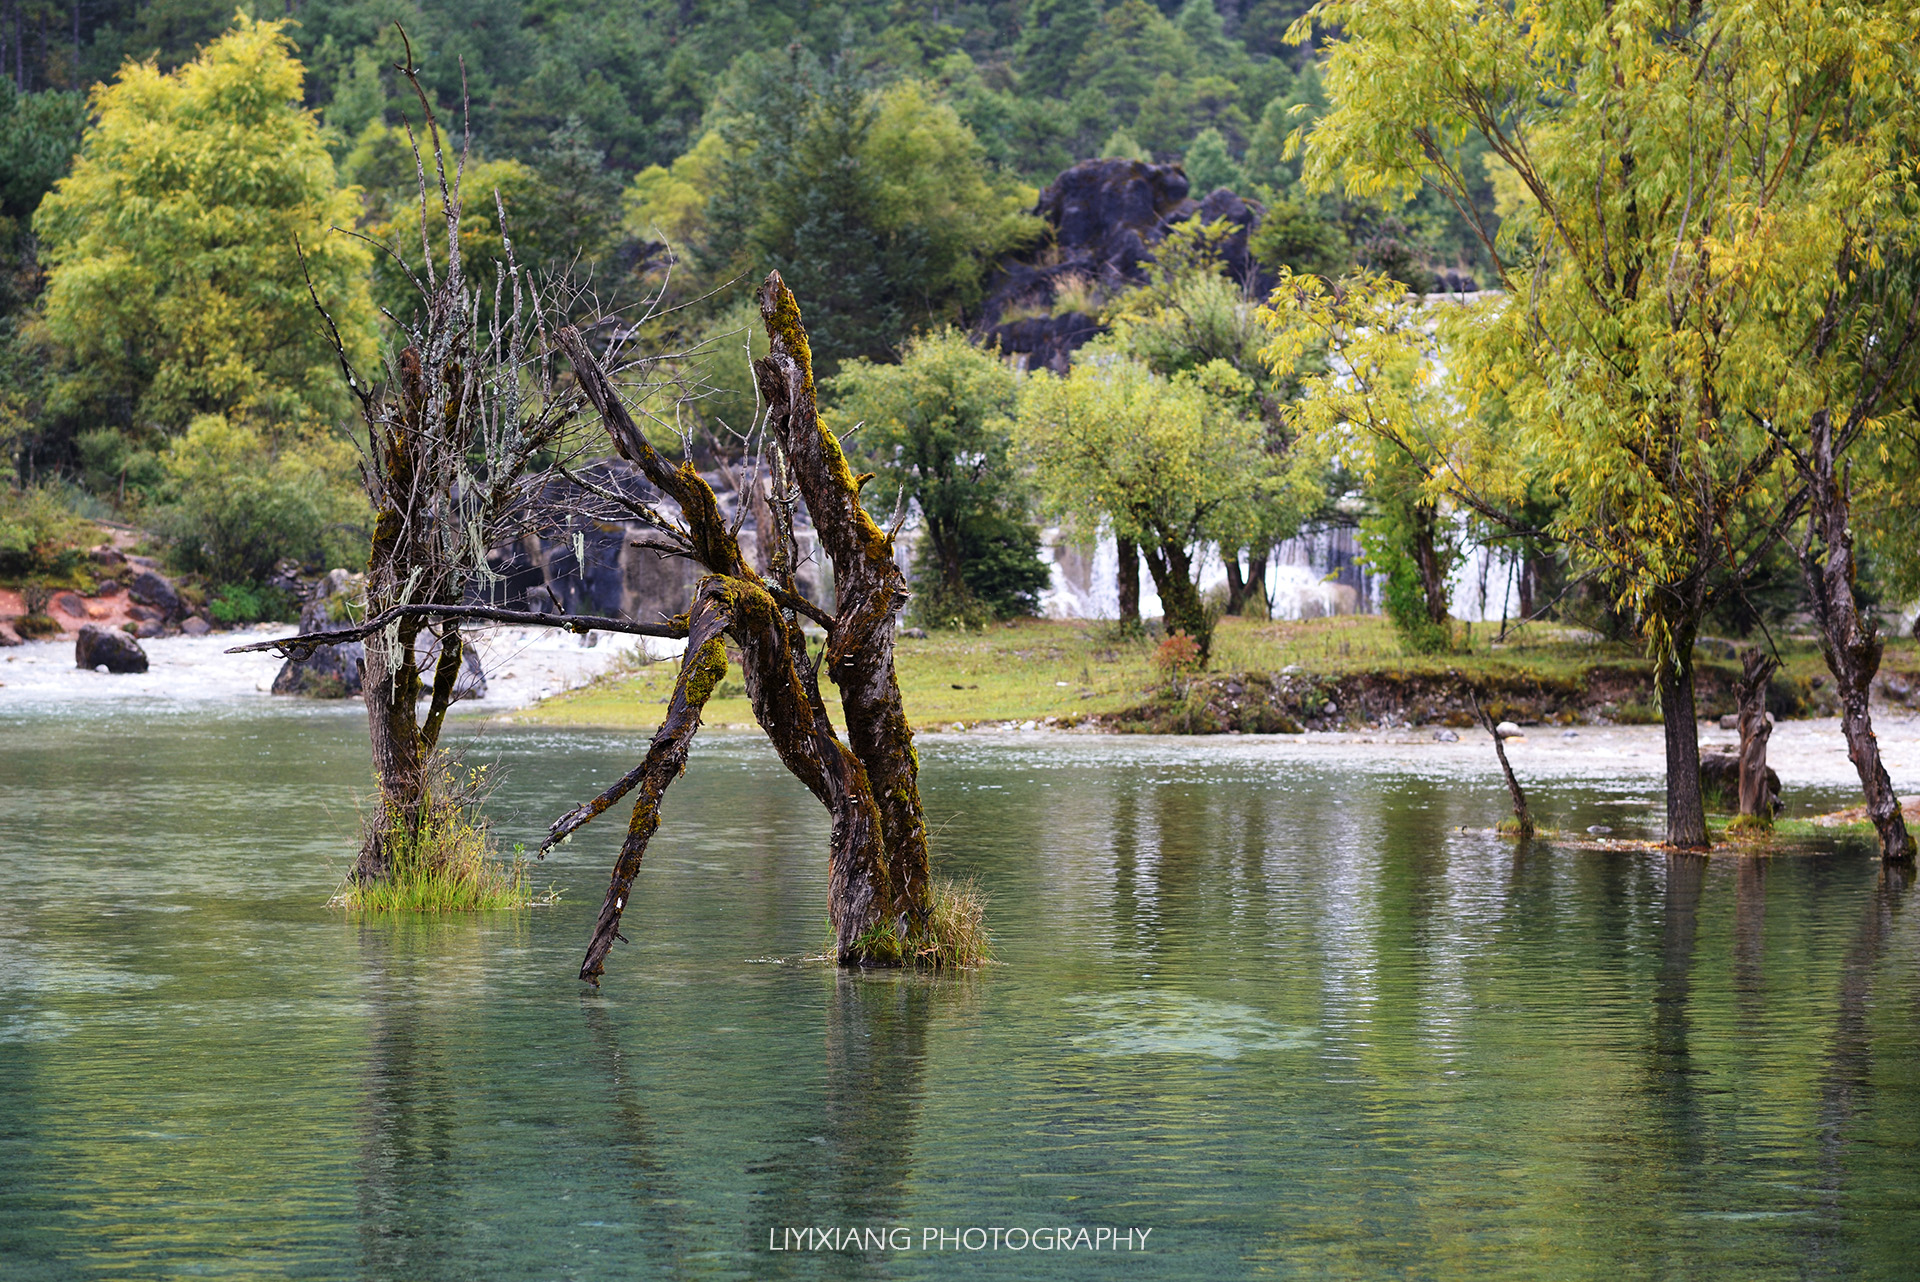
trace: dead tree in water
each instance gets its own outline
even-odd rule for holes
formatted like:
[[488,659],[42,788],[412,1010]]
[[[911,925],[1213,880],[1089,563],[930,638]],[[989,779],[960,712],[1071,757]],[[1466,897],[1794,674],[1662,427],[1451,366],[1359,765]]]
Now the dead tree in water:
[[1470,691],[1470,699],[1477,717],[1492,738],[1514,809],[1513,833],[1523,840],[1531,838],[1536,830],[1522,789],[1511,767],[1504,749],[1504,734],[1488,712],[1481,705],[1476,694]]
[[[551,454],[580,407],[578,392],[557,380],[541,338],[568,290],[562,282],[536,288],[517,263],[497,195],[502,240],[489,299],[471,281],[462,254],[463,182],[469,147],[463,144],[450,175],[442,130],[413,67],[410,46],[404,71],[424,110],[424,141],[410,131],[419,184],[420,265],[417,273],[395,254],[418,296],[414,316],[401,323],[384,378],[370,381],[354,370],[336,330],[333,341],[366,430],[361,472],[374,517],[366,581],[366,613],[380,625],[366,631],[362,688],[380,800],[351,875],[362,882],[387,877],[396,849],[415,837],[433,798],[439,737],[465,654],[461,622],[479,617],[469,603],[487,577],[486,551],[525,526],[530,498],[547,482],[548,471],[535,462]],[[436,257],[432,225],[443,223],[444,248]]]
[[[806,506],[831,565],[838,599],[832,614],[804,598],[797,587],[791,526],[779,519],[767,577],[749,564],[712,491],[687,462],[673,467],[650,446],[579,331],[565,328],[557,335],[584,393],[600,413],[615,450],[680,508],[682,520],[671,524],[685,554],[706,569],[687,617],[688,646],[667,713],[642,764],[599,796],[554,823],[544,851],[637,787],[639,794],[580,976],[597,984],[648,843],[659,823],[659,799],[682,770],[705,702],[727,669],[725,636],[738,648],[753,712],[783,762],[832,816],[829,911],[840,961],[899,963],[923,945],[931,930],[926,827],[917,785],[917,760],[894,672],[893,625],[908,592],[893,558],[893,534],[877,525],[859,501],[869,474],[853,475],[837,440],[818,418],[809,344],[794,297],[775,272],[758,291],[771,348],[753,371],[767,406],[765,430],[775,512],[791,514],[794,493]],[[848,739],[843,743],[830,722],[817,678],[822,667],[838,689]],[[826,628],[824,649],[810,660],[801,618]]]
[[[753,369],[766,406],[765,453],[772,483],[773,545],[766,576],[748,562],[715,494],[690,463],[671,464],[652,447],[581,331],[565,326],[555,335],[585,398],[598,412],[614,450],[680,510],[677,520],[647,503],[609,492],[602,495],[659,532],[657,545],[704,568],[688,612],[667,624],[560,617],[427,602],[398,605],[356,627],[255,644],[298,656],[319,645],[366,637],[411,618],[476,619],[687,638],[687,646],[667,713],[640,766],[553,823],[543,853],[632,792],[638,793],[580,975],[597,985],[658,818],[663,793],[684,769],[705,703],[727,671],[727,640],[738,648],[753,712],[785,765],[831,814],[829,912],[839,961],[895,964],[928,953],[934,943],[926,826],[917,785],[918,763],[894,671],[893,620],[909,594],[893,556],[895,531],[878,526],[858,497],[870,474],[855,475],[817,411],[809,345],[795,298],[775,272],[758,292],[771,350]],[[832,612],[807,599],[798,588],[791,512],[803,501],[832,566],[837,598]],[[822,668],[837,688],[847,738],[843,743],[828,716],[818,677]],[[824,647],[810,656],[802,619],[826,629]]]
[[1738,705],[1739,754],[1738,814],[1751,820],[1770,823],[1774,806],[1772,792],[1768,782],[1767,750],[1772,727],[1766,708],[1768,683],[1780,664],[1754,647],[1743,656],[1743,676],[1734,684]]

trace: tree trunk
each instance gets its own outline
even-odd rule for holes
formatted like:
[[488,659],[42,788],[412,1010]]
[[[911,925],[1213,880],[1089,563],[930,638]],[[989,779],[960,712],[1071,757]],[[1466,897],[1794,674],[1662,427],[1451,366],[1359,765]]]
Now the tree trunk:
[[1225,614],[1237,617],[1241,612],[1248,586],[1243,576],[1239,562],[1240,550],[1224,547],[1220,549],[1225,567],[1228,592]]
[[1840,695],[1843,733],[1863,788],[1867,812],[1877,831],[1884,861],[1904,863],[1914,860],[1916,846],[1906,827],[1899,800],[1882,761],[1872,723],[1869,702],[1870,688],[1881,661],[1883,646],[1875,619],[1862,615],[1853,591],[1855,571],[1850,524],[1850,498],[1847,479],[1836,475],[1832,421],[1824,408],[1812,416],[1811,447],[1805,469],[1810,486],[1807,536],[1799,550],[1803,573],[1822,638],[1823,653]]
[[1145,559],[1162,602],[1165,624],[1169,634],[1181,632],[1193,639],[1199,647],[1199,661],[1203,667],[1209,661],[1212,627],[1191,573],[1191,558],[1186,545],[1176,540],[1165,539],[1144,549]]
[[1767,687],[1779,664],[1756,648],[1748,650],[1743,659],[1744,675],[1735,686],[1739,704],[1739,815],[1772,819],[1773,803],[1767,779],[1767,752],[1771,729],[1766,708]]
[[1677,639],[1673,657],[1658,668],[1656,682],[1662,709],[1666,757],[1666,843],[1684,850],[1705,850],[1709,846],[1701,787],[1692,652],[1692,634],[1689,630],[1683,638]]
[[1516,835],[1523,840],[1533,837],[1536,830],[1523,792],[1504,749],[1504,737],[1489,713],[1480,704],[1476,695],[1471,695],[1475,712],[1484,727],[1492,737],[1505,782],[1508,788],[1514,814]]
[[[917,784],[917,762],[893,667],[893,618],[908,596],[894,560],[892,535],[878,528],[859,502],[860,481],[851,474],[836,438],[820,425],[814,400],[810,351],[795,300],[775,272],[759,292],[771,350],[754,368],[767,407],[775,502],[770,584],[747,565],[710,489],[689,464],[672,468],[649,445],[576,329],[563,329],[558,338],[619,453],[639,466],[650,482],[679,504],[696,559],[709,570],[690,613],[688,649],[667,715],[642,765],[595,799],[555,821],[547,845],[566,836],[637,786],[640,793],[580,976],[597,984],[646,846],[658,824],[658,799],[681,771],[705,701],[726,669],[722,633],[738,644],[754,713],[784,764],[826,807],[832,819],[829,859],[829,916],[842,963],[899,963],[925,938],[930,922],[927,835]],[[838,612],[828,617],[794,590],[789,514],[778,501],[790,474],[833,565]],[[841,743],[824,708],[798,614],[826,622],[829,632],[819,661],[839,688],[849,742]]]
[[1138,545],[1131,539],[1119,538],[1117,542],[1118,563],[1117,578],[1119,623],[1138,628],[1141,621],[1139,608],[1140,556]]
[[1450,605],[1447,578],[1439,552],[1436,523],[1437,515],[1430,503],[1414,504],[1411,541],[1413,557],[1422,588],[1425,610],[1429,622],[1443,629],[1450,629]]

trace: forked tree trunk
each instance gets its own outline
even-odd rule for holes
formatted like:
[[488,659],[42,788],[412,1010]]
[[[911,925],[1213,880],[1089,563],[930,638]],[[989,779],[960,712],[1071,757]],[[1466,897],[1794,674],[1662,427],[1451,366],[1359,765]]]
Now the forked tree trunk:
[[1863,788],[1867,812],[1879,836],[1883,861],[1905,863],[1914,860],[1915,844],[1906,826],[1899,801],[1880,756],[1869,707],[1870,688],[1881,661],[1883,647],[1876,621],[1861,614],[1854,592],[1855,567],[1850,526],[1850,500],[1846,478],[1836,475],[1832,420],[1826,409],[1812,416],[1810,453],[1806,461],[1809,494],[1808,533],[1799,551],[1803,574],[1821,632],[1823,653],[1840,695],[1843,733]]
[[1771,818],[1773,808],[1768,779],[1767,753],[1771,730],[1766,708],[1768,683],[1779,664],[1756,648],[1748,650],[1743,659],[1743,676],[1735,686],[1739,704],[1739,815]]
[[[854,477],[836,439],[818,420],[808,341],[793,297],[775,272],[759,292],[771,350],[754,368],[768,411],[776,494],[792,479],[835,570],[836,611],[830,616],[796,591],[790,527],[776,514],[769,577],[747,564],[712,492],[689,463],[673,468],[651,448],[577,330],[563,329],[558,338],[619,453],[679,505],[695,559],[707,570],[688,616],[688,646],[667,714],[641,766],[552,825],[548,847],[637,787],[640,791],[580,977],[597,984],[658,816],[660,797],[682,770],[705,702],[727,669],[723,634],[738,646],[754,714],[786,767],[815,795],[831,815],[829,916],[842,963],[896,963],[906,959],[927,929],[930,906],[926,828],[917,785],[917,760],[893,668],[893,618],[908,596],[894,560],[892,533],[879,528],[859,503],[862,478]],[[801,613],[827,625],[827,639],[819,661],[839,691],[849,741],[841,743],[826,712],[799,620]]]
[[1162,603],[1165,626],[1169,634],[1180,632],[1192,638],[1199,648],[1199,661],[1204,667],[1210,656],[1212,627],[1192,575],[1191,556],[1185,544],[1176,539],[1164,538],[1155,544],[1143,548],[1144,556]]

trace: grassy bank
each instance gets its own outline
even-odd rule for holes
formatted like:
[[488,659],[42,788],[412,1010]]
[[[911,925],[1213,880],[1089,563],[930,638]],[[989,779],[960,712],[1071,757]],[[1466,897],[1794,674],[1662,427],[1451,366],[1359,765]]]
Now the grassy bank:
[[[942,632],[897,643],[897,669],[908,714],[917,729],[1027,722],[1121,730],[1201,733],[1279,731],[1377,723],[1466,724],[1468,689],[1478,688],[1496,715],[1529,722],[1632,723],[1657,720],[1649,665],[1636,646],[1597,641],[1560,629],[1534,628],[1497,645],[1491,628],[1475,626],[1463,652],[1437,656],[1407,654],[1382,618],[1345,617],[1298,622],[1222,620],[1209,673],[1166,681],[1152,666],[1153,642],[1120,636],[1110,625],[1083,621],[1024,620],[978,632]],[[592,683],[515,715],[542,724],[651,728],[658,723],[678,670],[676,661],[613,672]],[[1777,716],[1824,715],[1831,683],[1811,640],[1784,643],[1784,666],[1769,695]],[[1734,645],[1707,641],[1696,651],[1701,715],[1730,713],[1738,661]],[[737,663],[709,703],[704,722],[715,727],[754,725]],[[1883,670],[1920,688],[1920,651],[1910,639],[1890,642]]]

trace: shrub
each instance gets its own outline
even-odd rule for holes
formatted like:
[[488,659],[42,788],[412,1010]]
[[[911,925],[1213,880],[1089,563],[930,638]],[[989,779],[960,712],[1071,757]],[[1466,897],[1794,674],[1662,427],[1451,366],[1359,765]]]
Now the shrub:
[[1176,631],[1168,635],[1159,645],[1152,659],[1153,666],[1165,677],[1175,677],[1199,670],[1201,659],[1199,644],[1194,639],[1183,632]]
[[366,503],[352,477],[356,459],[351,444],[320,432],[263,433],[244,423],[211,414],[195,419],[184,436],[170,444],[163,460],[173,498],[157,520],[181,567],[232,585],[264,580],[276,562],[287,557],[307,564],[339,564],[364,555]]
[[260,584],[229,584],[218,589],[208,602],[207,610],[213,621],[228,626],[266,621],[292,620],[299,617],[298,605],[294,598],[282,589]]
[[17,575],[63,576],[72,572],[82,558],[85,548],[95,535],[95,527],[73,512],[58,488],[43,485],[22,490],[0,489],[0,574]]

